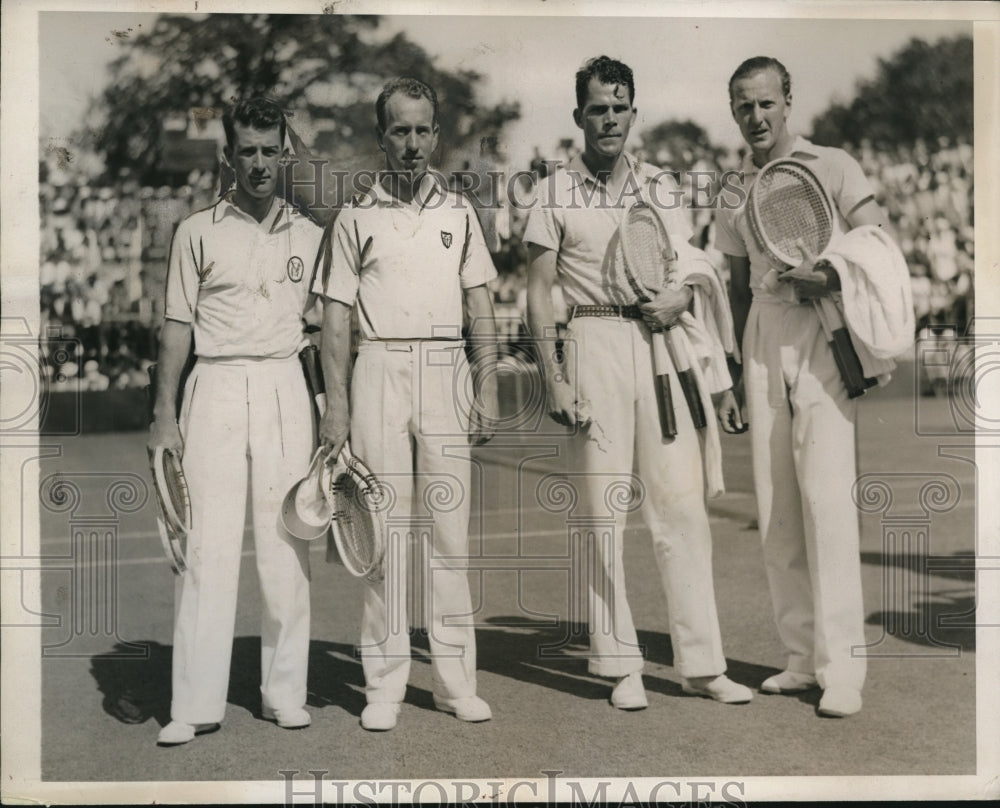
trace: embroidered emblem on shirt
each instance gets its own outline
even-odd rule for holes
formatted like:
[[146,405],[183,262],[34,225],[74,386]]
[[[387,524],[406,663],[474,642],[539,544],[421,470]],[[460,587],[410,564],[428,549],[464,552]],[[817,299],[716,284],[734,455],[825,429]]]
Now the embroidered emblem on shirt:
[[452,234],[450,232],[442,231],[440,232],[442,242],[445,248],[450,248],[452,244],[453,238]]
[[297,283],[302,280],[304,273],[304,265],[302,259],[297,256],[292,256],[287,263],[287,275],[290,280]]

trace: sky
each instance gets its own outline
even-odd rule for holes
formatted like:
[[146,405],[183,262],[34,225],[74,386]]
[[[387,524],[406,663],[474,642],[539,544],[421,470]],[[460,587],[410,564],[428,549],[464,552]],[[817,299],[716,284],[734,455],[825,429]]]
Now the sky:
[[[728,77],[743,58],[770,54],[785,63],[793,78],[792,129],[808,132],[813,117],[835,100],[849,101],[858,80],[874,77],[879,58],[887,58],[914,36],[930,40],[972,31],[969,22],[888,20],[774,19],[665,17],[481,16],[386,16],[383,27],[386,36],[402,30],[447,68],[474,70],[482,75],[481,94],[484,101],[518,100],[523,118],[510,128],[507,139],[512,165],[525,165],[537,145],[545,155],[552,153],[560,138],[579,137],[572,120],[574,71],[589,57],[603,53],[626,61],[635,72],[638,119],[634,131],[640,132],[668,118],[692,119],[704,127],[713,141],[729,148],[739,145],[739,133],[729,114],[726,92]],[[152,13],[44,12],[40,19],[40,136],[61,139],[79,125],[89,99],[98,95],[107,80],[106,66],[122,50],[124,39],[112,33],[148,28],[155,17]]]

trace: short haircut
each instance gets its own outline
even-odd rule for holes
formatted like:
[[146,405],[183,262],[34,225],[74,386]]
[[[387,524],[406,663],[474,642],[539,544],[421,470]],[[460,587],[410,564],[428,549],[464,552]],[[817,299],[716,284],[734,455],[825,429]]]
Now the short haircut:
[[438,102],[437,95],[434,89],[420,80],[410,77],[400,77],[386,83],[378,97],[375,105],[377,124],[380,131],[385,131],[386,125],[386,106],[389,99],[394,93],[402,93],[413,99],[425,98],[431,103],[433,112],[432,122],[437,125],[438,111]]
[[783,97],[791,96],[791,80],[790,75],[784,65],[779,61],[771,57],[757,56],[746,60],[738,67],[729,80],[729,93],[730,105],[733,101],[733,86],[736,81],[746,78],[759,72],[771,69],[777,72],[781,81]]
[[230,149],[234,148],[236,136],[235,131],[236,124],[260,130],[268,130],[278,127],[280,142],[284,147],[286,125],[284,113],[279,105],[275,101],[262,97],[253,97],[238,101],[225,109],[223,116],[223,124],[226,136],[227,145]]
[[623,84],[628,88],[630,104],[635,104],[635,90],[632,70],[624,63],[603,55],[588,60],[576,74],[576,93],[577,109],[582,109],[586,101],[590,78],[596,78],[601,84]]

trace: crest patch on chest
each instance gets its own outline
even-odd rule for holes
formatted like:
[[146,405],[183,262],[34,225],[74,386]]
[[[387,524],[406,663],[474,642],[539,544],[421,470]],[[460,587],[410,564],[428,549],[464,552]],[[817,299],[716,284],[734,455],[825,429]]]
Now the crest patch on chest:
[[301,258],[297,256],[293,256],[288,260],[287,267],[287,274],[289,279],[293,282],[297,283],[301,281],[304,274],[304,264]]
[[444,231],[440,232],[442,243],[446,249],[451,247],[453,240],[452,233]]

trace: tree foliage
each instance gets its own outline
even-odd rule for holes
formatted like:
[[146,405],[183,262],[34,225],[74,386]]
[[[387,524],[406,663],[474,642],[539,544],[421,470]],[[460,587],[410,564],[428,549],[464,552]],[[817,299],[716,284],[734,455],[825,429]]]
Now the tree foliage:
[[724,150],[711,143],[705,128],[690,120],[675,120],[671,119],[660,123],[642,133],[642,147],[647,153],[649,160],[659,165],[678,171],[688,171],[700,161],[715,163]]
[[112,175],[126,165],[144,182],[158,179],[165,140],[164,120],[171,115],[217,116],[225,104],[236,98],[261,94],[276,98],[291,115],[291,122],[324,157],[358,166],[375,158],[373,102],[386,79],[407,74],[428,82],[439,93],[442,154],[439,163],[447,162],[449,150],[457,153],[486,137],[498,137],[504,124],[520,116],[516,103],[485,109],[475,95],[481,77],[473,71],[450,72],[437,68],[428,53],[401,33],[389,38],[379,34],[380,18],[374,16],[250,14],[215,14],[206,16],[160,15],[151,30],[132,36],[123,46],[127,50],[111,65],[112,77],[97,103],[93,139]]
[[859,145],[865,138],[876,145],[913,144],[918,138],[932,144],[942,137],[973,141],[973,44],[970,36],[960,36],[931,43],[915,38],[888,59],[881,59],[874,79],[859,83],[856,96],[849,104],[836,103],[813,120],[813,140],[824,145]]

